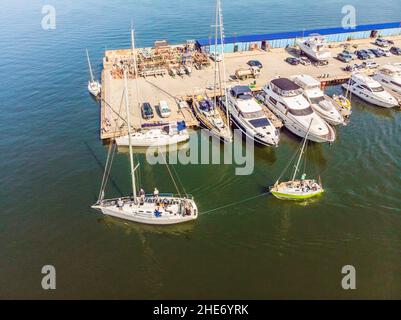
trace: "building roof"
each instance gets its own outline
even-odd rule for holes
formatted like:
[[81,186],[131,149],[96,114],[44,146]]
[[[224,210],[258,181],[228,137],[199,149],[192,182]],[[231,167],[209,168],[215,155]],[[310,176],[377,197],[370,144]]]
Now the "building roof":
[[274,79],[271,81],[275,86],[284,91],[291,91],[300,89],[300,86],[299,86],[288,78],[276,78],[278,79]]
[[[345,33],[366,31],[388,29],[401,28],[401,22],[394,22],[390,23],[373,24],[359,25],[352,29],[345,29],[341,27],[333,28],[326,28],[307,30],[288,32],[275,33],[254,35],[247,35],[232,37],[226,37],[224,41],[227,44],[233,43],[250,42],[256,42],[266,40],[291,39],[298,38],[302,38],[311,36],[315,34],[324,35],[338,34]],[[208,46],[215,43],[214,37],[207,39],[201,39],[197,40],[198,46]],[[218,39],[218,44],[221,44],[221,39]]]

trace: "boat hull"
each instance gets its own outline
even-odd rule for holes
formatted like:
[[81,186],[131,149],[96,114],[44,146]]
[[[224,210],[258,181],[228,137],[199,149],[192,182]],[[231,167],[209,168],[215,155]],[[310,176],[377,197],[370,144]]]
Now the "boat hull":
[[[159,147],[179,144],[188,141],[190,138],[188,133],[179,133],[181,134],[169,135],[167,134],[158,136],[157,138],[153,139],[149,136],[137,137],[134,135],[131,140],[133,147]],[[124,147],[129,146],[129,140],[128,136],[124,136],[116,139],[117,146]]]
[[321,195],[325,192],[324,191],[323,189],[320,190],[312,192],[296,193],[288,193],[276,191],[273,191],[272,189],[271,193],[277,198],[281,200],[301,201],[304,200],[310,199]]
[[387,102],[382,100],[380,100],[371,96],[368,96],[364,94],[359,92],[359,90],[358,90],[353,87],[348,85],[349,84],[344,84],[343,87],[344,88],[348,90],[357,96],[361,99],[373,105],[378,106],[384,108],[393,108],[397,106],[396,104]]

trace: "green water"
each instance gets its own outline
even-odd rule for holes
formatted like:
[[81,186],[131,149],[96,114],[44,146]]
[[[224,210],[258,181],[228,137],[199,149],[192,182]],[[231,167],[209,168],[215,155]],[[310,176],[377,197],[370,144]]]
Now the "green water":
[[[208,35],[210,16],[206,9],[214,1],[202,2],[202,12],[194,10],[198,3],[190,0],[179,15],[188,27],[184,31],[175,24],[176,6],[164,8],[158,0],[151,4],[142,0],[126,9],[120,0],[113,5],[92,1],[62,6],[56,1],[59,14],[57,31],[48,33],[41,30],[39,18],[42,3],[23,1],[21,6],[8,0],[0,33],[4,53],[0,67],[1,80],[0,175],[1,186],[0,239],[0,298],[197,298],[401,298],[401,151],[401,112],[372,107],[356,99],[350,125],[338,129],[338,139],[332,146],[315,144],[309,147],[307,159],[311,174],[321,175],[326,191],[323,197],[306,205],[279,201],[266,194],[244,203],[240,201],[263,194],[279,175],[301,142],[284,130],[279,148],[255,148],[255,172],[249,176],[236,176],[233,165],[175,166],[187,192],[193,194],[202,213],[197,221],[182,226],[156,227],[139,225],[103,216],[90,208],[97,198],[107,152],[98,137],[99,111],[96,103],[86,92],[85,46],[92,51],[96,74],[100,72],[103,47],[128,47],[130,18],[135,15],[144,40],[151,42],[170,29],[174,41]],[[270,18],[255,19],[256,30],[291,30],[307,23],[295,12],[286,10],[286,5],[277,3]],[[107,195],[116,196],[130,192],[128,155],[123,153],[116,156]],[[141,179],[147,191],[157,185],[162,190],[174,191],[165,166],[146,165],[142,154]],[[376,22],[397,20],[397,1],[389,2],[374,21],[369,21],[367,8],[374,8],[374,1],[354,2],[364,13],[360,20]],[[57,290],[44,292],[41,287],[41,267],[48,264],[55,265],[57,273]],[[240,22],[235,9],[225,7],[228,32],[253,33],[254,27]],[[356,267],[357,273],[357,291],[344,291],[341,287],[341,267],[350,264]],[[314,16],[313,27],[338,25],[336,16],[328,10],[323,17]],[[342,9],[330,1],[326,2],[333,10]],[[161,15],[151,23],[145,18]],[[272,27],[266,26],[266,21],[276,21]],[[194,21],[206,27],[198,30]],[[190,37],[187,33],[193,29],[197,33]],[[238,205],[224,207],[234,201]],[[331,93],[342,89],[330,88]],[[136,4],[143,9],[134,10]]]

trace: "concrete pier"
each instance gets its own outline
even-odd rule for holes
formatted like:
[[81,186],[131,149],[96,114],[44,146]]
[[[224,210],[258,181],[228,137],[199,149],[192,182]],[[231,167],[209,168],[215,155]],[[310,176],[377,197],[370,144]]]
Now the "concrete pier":
[[[134,128],[138,129],[145,124],[181,120],[185,120],[189,127],[198,127],[198,121],[189,109],[180,110],[177,103],[182,100],[187,100],[198,94],[207,94],[211,96],[215,93],[213,88],[214,76],[213,61],[210,61],[211,66],[200,69],[192,68],[192,74],[172,77],[167,70],[165,75],[146,77],[132,75],[128,80],[130,105],[132,124]],[[242,81],[237,80],[234,75],[237,69],[247,67],[247,62],[254,59],[258,60],[264,65],[261,74],[256,80],[255,89],[259,89],[275,77],[287,77],[298,74],[308,74],[321,81],[323,86],[345,82],[351,74],[342,70],[347,64],[334,58],[344,49],[344,44],[350,45],[350,50],[377,48],[373,43],[374,39],[363,39],[329,44],[333,56],[329,61],[329,65],[322,67],[298,65],[293,67],[284,60],[293,54],[282,48],[266,51],[259,49],[252,51],[225,54],[228,86],[239,84],[251,85],[256,79],[250,79]],[[127,130],[124,119],[126,118],[123,95],[124,91],[124,81],[116,72],[114,65],[115,61],[132,59],[132,50],[122,50],[106,51],[102,76],[101,127],[100,139],[107,139],[127,134]],[[150,102],[155,112],[155,117],[151,120],[142,120],[140,106],[142,102]],[[159,117],[157,106],[161,100],[167,101],[172,112],[171,116],[167,120]],[[390,63],[401,62],[401,56],[392,55],[388,57],[383,57],[371,59],[382,65]],[[387,37],[395,42],[395,46],[401,47],[401,36]],[[355,60],[350,63],[361,64],[362,60]],[[138,54],[143,49],[137,49]]]

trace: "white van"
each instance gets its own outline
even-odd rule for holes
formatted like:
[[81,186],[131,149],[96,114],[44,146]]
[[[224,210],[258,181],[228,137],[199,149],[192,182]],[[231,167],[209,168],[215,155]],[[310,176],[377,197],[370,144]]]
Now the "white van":
[[159,104],[159,112],[161,117],[163,118],[167,118],[171,115],[171,111],[166,101],[160,101]]

